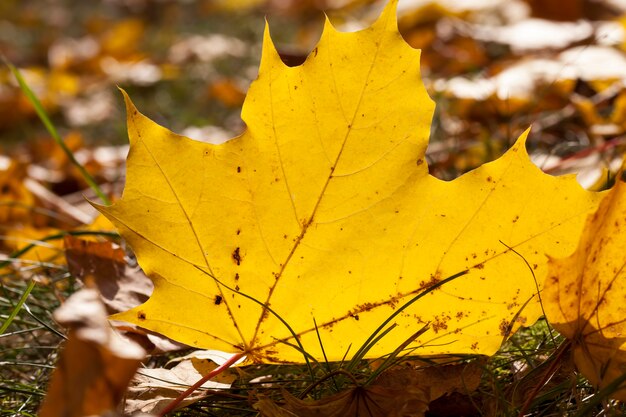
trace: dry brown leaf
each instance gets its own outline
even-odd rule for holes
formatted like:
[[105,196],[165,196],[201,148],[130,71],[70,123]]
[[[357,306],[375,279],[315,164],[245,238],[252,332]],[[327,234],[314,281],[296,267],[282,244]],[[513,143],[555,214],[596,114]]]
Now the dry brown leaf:
[[428,400],[433,401],[445,395],[453,393],[469,394],[476,390],[480,382],[483,370],[481,364],[477,362],[472,362],[467,364],[436,365],[418,369],[406,368],[393,368],[383,373],[376,381],[376,385],[392,388],[401,389],[404,387],[420,387],[428,392]]
[[83,289],[70,297],[54,314],[55,319],[61,324],[69,328],[68,340],[57,363],[44,403],[39,413],[39,417],[75,417],[104,415],[115,411],[122,398],[128,384],[146,354],[139,345],[124,339],[112,330],[108,324],[105,309],[96,290],[92,289]]
[[[152,413],[158,413],[189,387],[227,360],[231,355],[216,351],[197,351],[187,356],[176,359],[179,363],[171,369],[159,368],[140,370],[132,380],[126,398],[124,412],[129,413],[141,412]],[[228,389],[237,376],[233,371],[227,370],[209,381],[179,404],[178,409],[187,406],[207,396],[205,389],[217,390],[222,389]]]
[[539,17],[552,20],[565,21],[573,21],[584,18],[584,0],[569,0],[565,2],[560,0],[525,0],[531,8],[533,16]]
[[[64,238],[65,255],[70,273],[81,281],[88,287],[95,287],[99,292],[108,314],[113,314],[136,306],[148,299],[153,289],[153,284],[145,275],[139,267],[131,268],[126,265],[124,250],[109,241],[99,242],[82,239],[69,235]],[[136,326],[128,325],[122,326],[113,321],[115,327],[152,354],[179,350],[187,346],[171,340],[163,336],[140,329]],[[102,220],[108,222],[104,217],[98,216]]]
[[254,408],[258,410],[263,417],[290,417],[294,416],[301,417],[422,417],[428,408],[428,394],[423,388],[419,387],[406,386],[401,388],[390,388],[379,385],[374,385],[367,387],[357,387],[348,389],[317,401],[307,401],[296,398],[287,392],[283,390],[285,405],[281,407],[268,398],[262,397],[254,404]]
[[152,282],[147,278],[139,268],[127,268],[124,250],[111,242],[96,242],[84,240],[69,235],[64,238],[65,248],[65,253],[70,273],[88,286],[96,285],[109,314],[120,312],[136,306],[146,301],[152,292],[153,288]]

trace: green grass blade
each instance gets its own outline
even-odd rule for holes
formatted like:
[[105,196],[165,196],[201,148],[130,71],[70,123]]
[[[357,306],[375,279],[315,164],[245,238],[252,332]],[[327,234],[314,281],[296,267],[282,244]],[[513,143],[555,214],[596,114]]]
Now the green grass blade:
[[[429,287],[412,298],[390,315],[369,337],[362,345],[360,349],[355,354],[346,369],[353,371],[357,364],[364,356],[367,351],[370,350],[373,345],[372,343],[376,343],[381,338],[378,334],[398,315],[411,305],[417,301],[441,286],[466,274],[470,271],[464,270],[448,277]],[[385,330],[384,335],[392,329],[390,328]]]
[[76,166],[87,183],[104,204],[111,205],[111,201],[100,188],[92,176],[86,170],[75,158],[71,150],[66,145],[62,139],[48,116],[41,103],[25,81],[18,69],[14,66],[2,55],[3,60],[17,80],[22,91],[33,106],[37,114],[49,133],[55,141],[61,148],[67,156],[70,161]]
[[2,335],[10,325],[21,309],[31,292],[35,285],[35,281],[31,280],[28,286],[22,295],[20,299],[14,309],[12,310],[7,319],[0,328],[0,335]]

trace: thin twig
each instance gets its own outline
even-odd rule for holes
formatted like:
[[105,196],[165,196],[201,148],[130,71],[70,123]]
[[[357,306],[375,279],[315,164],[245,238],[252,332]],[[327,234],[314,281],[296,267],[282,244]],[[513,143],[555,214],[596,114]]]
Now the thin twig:
[[232,356],[225,362],[206,375],[185,391],[181,394],[164,408],[158,415],[158,417],[163,417],[167,414],[171,412],[186,398],[206,382],[215,376],[221,373],[230,367],[239,360],[246,354],[242,353],[237,353]]

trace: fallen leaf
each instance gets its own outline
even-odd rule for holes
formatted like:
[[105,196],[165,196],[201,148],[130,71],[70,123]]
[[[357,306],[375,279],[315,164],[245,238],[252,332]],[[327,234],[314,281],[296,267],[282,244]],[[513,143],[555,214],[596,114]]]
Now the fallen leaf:
[[117,59],[136,59],[138,54],[140,43],[145,36],[145,22],[137,18],[131,18],[116,22],[107,28],[106,32],[101,37],[101,48],[104,55],[112,56]]
[[420,387],[428,393],[427,399],[431,402],[441,397],[455,392],[463,394],[469,394],[476,390],[479,386],[483,369],[480,363],[474,362],[465,364],[438,365],[414,369],[408,368],[393,368],[383,373],[375,382],[378,385],[400,389],[403,387]]
[[584,0],[572,0],[565,3],[557,0],[524,0],[531,7],[533,16],[541,17],[547,19],[562,21],[573,21],[581,19],[584,17]]
[[14,262],[14,265],[32,266],[35,265],[61,265],[64,263],[63,254],[63,244],[61,240],[45,240],[45,238],[59,233],[59,230],[45,227],[35,228],[27,225],[8,229],[3,233],[4,245],[10,252],[14,252],[23,250],[31,245],[35,245],[32,249],[19,256],[19,261]]
[[[394,0],[370,28],[354,33],[340,33],[327,23],[320,42],[301,67],[287,67],[281,61],[266,30],[259,77],[251,86],[241,114],[248,127],[246,133],[221,145],[201,143],[176,135],[141,115],[126,96],[131,147],[124,196],[111,207],[98,207],[117,227],[138,256],[138,262],[155,283],[155,292],[145,304],[114,316],[193,346],[245,353],[252,362],[302,362],[302,354],[295,349],[292,329],[310,356],[323,358],[318,331],[328,360],[336,362],[365,342],[376,328],[393,313],[393,330],[368,350],[367,357],[379,357],[395,350],[418,327],[430,322],[430,328],[411,345],[419,355],[468,352],[490,355],[520,325],[533,323],[541,314],[532,271],[542,282],[546,269],[546,251],[562,257],[574,248],[588,212],[596,208],[601,195],[583,190],[571,176],[556,178],[544,174],[531,163],[525,150],[525,133],[504,156],[448,183],[429,176],[425,157],[433,106],[419,77],[419,52],[407,46],[397,31]],[[454,274],[465,274],[399,312],[398,308]],[[289,324],[288,328],[269,308]]]
[[[139,267],[129,268],[126,263],[124,250],[113,243],[108,241],[95,241],[80,239],[68,234],[64,239],[65,255],[69,272],[81,281],[88,287],[97,289],[109,315],[117,313],[139,305],[148,299],[153,290],[152,282],[145,275]],[[126,336],[138,343],[151,354],[175,351],[188,347],[162,336],[124,323],[112,322],[111,324]]]
[[428,408],[427,393],[420,387],[389,388],[379,385],[375,385],[367,387],[355,387],[324,398],[317,401],[307,401],[298,399],[283,389],[282,394],[285,402],[285,406],[279,406],[268,398],[262,397],[254,404],[254,408],[258,410],[263,417],[318,417],[322,416],[327,417],[422,417]]
[[[542,296],[546,315],[551,325],[572,342],[574,361],[581,372],[593,385],[603,388],[626,372],[626,305],[624,301],[626,294],[626,256],[624,250],[626,246],[626,183],[619,178],[615,185],[601,202],[596,212],[589,216],[577,249],[568,257],[551,258]],[[626,401],[626,384],[622,384],[620,389],[610,394],[614,398]]]
[[139,305],[147,300],[152,292],[153,288],[152,282],[137,268],[133,270],[126,266],[124,250],[108,241],[98,242],[83,240],[70,235],[64,237],[65,253],[69,272],[90,287],[96,286],[100,294],[109,314],[120,312]]
[[134,343],[124,339],[112,330],[108,323],[105,310],[99,298],[97,291],[93,289],[83,289],[70,297],[54,314],[55,320],[69,328],[68,340],[57,362],[43,405],[39,412],[39,417],[79,417],[97,415],[105,415],[116,411],[130,380],[145,356],[143,349]]
[[212,83],[209,88],[209,95],[218,100],[228,107],[240,107],[244,101],[245,95],[238,86],[235,80],[226,78],[217,80]]
[[[231,355],[215,351],[198,351],[175,360],[179,363],[171,369],[160,368],[142,369],[135,375],[125,396],[125,406],[124,410],[126,414],[141,412],[157,414],[161,411],[190,386],[194,384],[207,374],[226,361]],[[237,376],[228,370],[205,383],[197,390],[180,403],[179,408],[185,407],[209,395],[204,389],[216,390],[229,388]]]
[[30,224],[36,201],[35,196],[28,190],[23,181],[26,167],[12,160],[7,168],[0,170],[0,225],[6,226],[19,224],[21,223]]

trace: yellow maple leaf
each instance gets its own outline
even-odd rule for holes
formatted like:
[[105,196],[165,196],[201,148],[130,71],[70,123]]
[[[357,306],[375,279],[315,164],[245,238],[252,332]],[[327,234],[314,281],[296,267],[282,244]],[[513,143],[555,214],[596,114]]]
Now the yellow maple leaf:
[[[131,148],[125,189],[120,202],[99,209],[116,225],[137,254],[140,265],[154,281],[156,291],[144,305],[114,316],[195,346],[244,353],[253,361],[302,361],[302,354],[293,348],[295,336],[274,313],[287,322],[311,356],[323,358],[316,327],[329,360],[340,360],[350,350],[348,357],[392,314],[391,330],[366,353],[369,358],[389,353],[427,323],[431,326],[410,345],[416,354],[467,353],[493,354],[511,330],[540,316],[533,275],[517,252],[527,260],[538,277],[545,276],[545,251],[564,255],[573,250],[587,213],[596,207],[600,195],[582,190],[573,177],[554,178],[542,173],[530,161],[525,150],[525,133],[503,157],[448,183],[429,176],[425,156],[434,105],[419,78],[419,52],[404,43],[398,31],[393,0],[370,28],[354,33],[339,33],[327,22],[319,44],[299,68],[283,65],[266,29],[259,78],[251,85],[241,116],[248,126],[245,133],[221,145],[203,144],[172,133],[139,113],[126,96]],[[449,276],[464,274],[399,311],[402,305]]]
[[[557,331],[572,341],[574,360],[578,368],[594,385],[604,388],[626,372],[626,273],[626,230],[626,183],[619,180],[601,202],[596,212],[589,216],[577,249],[570,256],[558,259],[552,258],[549,262],[549,271],[544,284],[543,302],[547,318]],[[613,398],[626,401],[626,384],[622,384],[620,389],[612,394]]]

